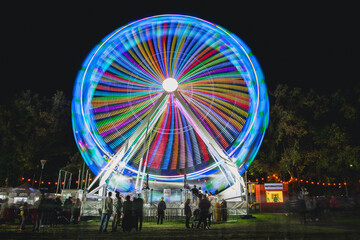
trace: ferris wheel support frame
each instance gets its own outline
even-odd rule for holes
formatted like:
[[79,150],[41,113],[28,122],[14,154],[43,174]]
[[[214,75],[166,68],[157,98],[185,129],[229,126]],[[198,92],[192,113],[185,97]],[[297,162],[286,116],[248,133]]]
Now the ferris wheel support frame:
[[[228,182],[231,185],[235,184],[236,181],[240,181],[241,176],[240,175],[238,169],[234,163],[226,153],[223,149],[209,133],[205,128],[198,118],[193,112],[183,99],[178,91],[175,91],[174,94],[175,97],[178,101],[179,105],[182,109],[185,116],[194,129],[199,135],[201,139],[202,139],[209,149],[211,154],[218,165],[225,178]],[[220,161],[217,159],[221,159]]]
[[139,144],[135,141],[143,136],[138,136],[144,131],[147,126],[147,124],[150,119],[159,108],[159,107],[166,95],[165,93],[162,93],[158,100],[151,109],[149,113],[146,117],[142,122],[138,128],[126,142],[122,146],[116,154],[112,157],[108,163],[96,177],[87,189],[89,191],[99,179],[100,181],[99,186],[103,186],[106,182],[106,181],[110,176],[113,171],[120,165],[122,172],[124,169],[126,164],[125,162],[124,156],[132,150],[136,150]]
[[[239,175],[239,170],[235,164],[226,152],[206,130],[198,118],[188,106],[181,96],[177,90],[173,92],[175,98],[178,102],[178,105],[182,110],[190,124],[199,135],[209,149],[209,151],[213,158],[217,163],[220,170],[229,184],[239,191],[239,193],[235,193],[235,195],[239,196],[244,194],[245,184],[243,178]],[[146,167],[144,167],[142,171],[138,171],[136,183],[135,188],[135,192],[142,192],[141,185],[142,187],[142,180],[138,187],[139,179],[140,175],[144,176]],[[141,162],[141,164],[143,160],[143,156]],[[144,139],[146,140],[146,136]],[[149,129],[149,123],[148,126]]]
[[[143,164],[144,154],[146,142],[147,136],[149,129],[149,125],[150,121],[149,120],[151,119],[148,119],[147,124],[145,135],[144,141],[145,141],[143,145],[143,150],[142,156],[139,163],[138,172],[135,185],[134,192],[136,193],[139,188],[141,192],[142,180],[140,184],[139,183],[139,182],[140,174],[142,175],[142,178],[146,168],[147,157],[146,157],[144,166],[142,171],[141,168]],[[137,185],[139,184],[139,186]],[[149,149],[149,146],[148,147]],[[147,150],[148,152],[148,149]],[[142,179],[143,181],[143,178]]]
[[[245,186],[243,178],[240,175],[237,167],[226,152],[206,130],[202,123],[183,99],[177,90],[173,92],[173,93],[178,105],[181,109],[190,124],[199,135],[209,149],[209,151],[229,185],[233,185],[236,189],[239,188],[241,193],[241,189]],[[127,141],[123,145],[116,154],[112,157],[108,163],[96,177],[87,190],[90,190],[99,179],[100,181],[99,186],[106,186],[106,181],[116,169],[122,173],[126,166],[127,162],[143,141],[146,141],[149,129],[155,125],[150,124],[150,118],[152,123],[156,122],[162,112],[163,111],[157,111],[161,108],[161,104],[165,98],[170,93],[162,93],[158,100],[151,109],[149,113],[137,129]],[[141,185],[142,181],[139,182],[140,175],[143,177],[145,173],[146,167],[141,168],[144,159],[143,155],[139,163],[139,169],[137,173],[136,182],[134,192],[142,192]],[[89,193],[94,193],[94,191],[98,191],[97,187],[96,189]]]

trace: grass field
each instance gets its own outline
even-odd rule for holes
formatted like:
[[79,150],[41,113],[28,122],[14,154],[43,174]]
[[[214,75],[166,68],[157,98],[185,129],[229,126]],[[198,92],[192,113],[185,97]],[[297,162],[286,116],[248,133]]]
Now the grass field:
[[[3,239],[207,239],[295,239],[337,239],[356,240],[360,239],[360,217],[347,214],[332,216],[325,220],[315,223],[301,224],[297,215],[287,214],[266,214],[254,214],[252,219],[242,219],[239,217],[231,217],[227,223],[214,223],[209,230],[197,229],[185,229],[183,222],[166,222],[162,225],[158,225],[153,222],[144,222],[142,232],[116,232],[98,233],[99,219],[82,221],[78,224],[60,225],[53,227],[45,226],[41,228],[40,232],[32,232],[32,226],[28,224],[27,229],[21,232],[18,225],[2,225],[0,229],[0,238]],[[111,230],[111,223],[109,223],[108,230]]]

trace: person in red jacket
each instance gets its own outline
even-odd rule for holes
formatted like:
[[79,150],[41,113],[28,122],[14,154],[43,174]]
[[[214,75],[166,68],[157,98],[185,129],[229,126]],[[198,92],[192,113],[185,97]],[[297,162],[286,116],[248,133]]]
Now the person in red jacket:
[[329,206],[332,211],[337,211],[339,209],[340,205],[340,201],[336,198],[334,197],[336,196],[331,196],[331,198],[329,202]]

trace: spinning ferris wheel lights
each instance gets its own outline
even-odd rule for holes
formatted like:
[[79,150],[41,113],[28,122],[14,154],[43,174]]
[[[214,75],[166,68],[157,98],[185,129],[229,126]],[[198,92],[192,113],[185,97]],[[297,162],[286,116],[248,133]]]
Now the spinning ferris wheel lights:
[[116,30],[104,38],[91,52],[84,62],[76,80],[72,105],[72,119],[75,138],[80,151],[86,163],[102,182],[106,181],[115,188],[130,191],[133,187],[133,183],[121,185],[122,179],[127,178],[131,183],[135,176],[143,178],[148,175],[150,181],[183,181],[185,172],[189,181],[207,178],[217,178],[209,182],[209,189],[220,189],[231,184],[235,172],[243,173],[254,159],[262,141],[268,122],[269,105],[264,77],[256,59],[249,49],[238,37],[217,25],[195,17],[179,15],[161,15],[138,20]]

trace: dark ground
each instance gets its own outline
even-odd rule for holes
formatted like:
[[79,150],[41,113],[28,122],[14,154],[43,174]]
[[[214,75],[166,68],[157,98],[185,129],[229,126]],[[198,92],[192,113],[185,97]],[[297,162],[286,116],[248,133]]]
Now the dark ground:
[[[257,218],[251,219],[242,219],[239,217],[235,217],[226,223],[219,223],[213,224],[210,230],[196,229],[185,230],[183,222],[167,222],[162,225],[157,225],[152,222],[144,222],[142,232],[129,232],[124,233],[120,231],[113,233],[112,232],[102,233],[98,233],[99,220],[94,220],[82,221],[78,224],[60,225],[53,227],[45,226],[38,232],[32,232],[32,226],[27,224],[27,229],[21,232],[18,225],[0,225],[0,239],[204,239],[208,240],[213,239],[328,239],[337,239],[356,240],[360,239],[360,216],[356,216],[350,213],[333,215],[326,218],[318,222],[311,222],[307,224],[301,224],[296,214],[253,214]],[[111,223],[109,223],[108,230],[111,230]]]

